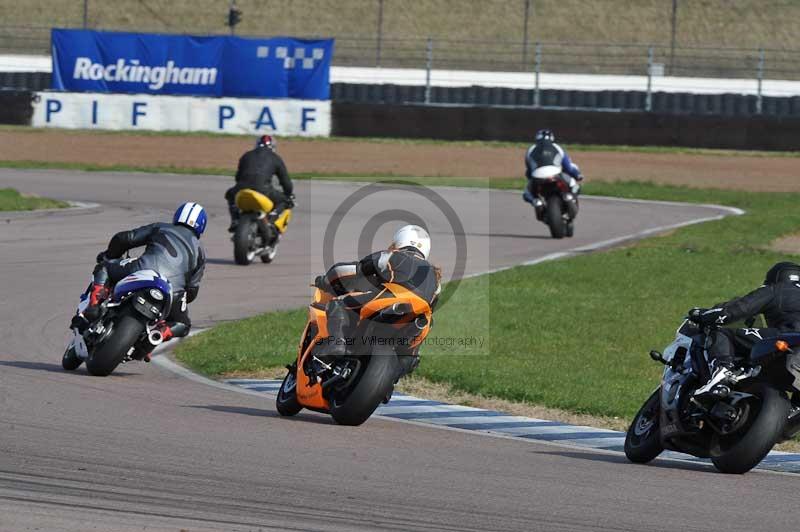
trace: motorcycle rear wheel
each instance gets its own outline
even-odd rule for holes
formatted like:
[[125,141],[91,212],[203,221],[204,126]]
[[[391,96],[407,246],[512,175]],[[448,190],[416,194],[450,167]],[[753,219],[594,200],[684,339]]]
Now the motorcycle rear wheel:
[[334,396],[330,402],[330,412],[334,420],[340,425],[357,426],[363,424],[374,412],[392,390],[400,371],[398,358],[392,349],[376,349],[369,358],[367,366],[349,394],[341,400]]
[[276,399],[276,409],[281,416],[294,416],[302,410],[302,407],[299,403],[296,396],[296,377],[290,370],[285,377],[278,392]]
[[109,335],[90,353],[86,363],[87,372],[94,376],[108,376],[121,363],[127,353],[139,339],[145,329],[145,324],[136,316],[129,314],[123,314],[116,318]]
[[[784,394],[764,383],[757,383],[743,390],[760,398],[760,405],[756,412],[751,412],[744,428],[729,436],[714,435],[710,451],[711,459],[715,467],[723,473],[736,474],[745,473],[760,463],[782,436],[791,406]],[[742,437],[735,438],[743,430]]]
[[556,195],[552,195],[547,198],[546,207],[545,220],[550,229],[551,237],[557,239],[562,239],[566,234],[566,224],[564,220],[562,209],[562,201],[560,197]]
[[627,458],[633,463],[647,463],[656,458],[664,449],[661,443],[659,427],[660,403],[660,396],[661,388],[659,387],[642,406],[634,418],[626,434],[624,449]]
[[239,223],[236,227],[233,238],[234,248],[234,258],[236,263],[240,265],[249,265],[255,257],[255,246],[257,235],[256,225],[248,218],[243,216]]

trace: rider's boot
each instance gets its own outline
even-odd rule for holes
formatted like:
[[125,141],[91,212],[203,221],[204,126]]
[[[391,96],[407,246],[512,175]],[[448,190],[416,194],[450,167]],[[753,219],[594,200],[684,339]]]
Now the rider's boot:
[[93,283],[89,295],[89,303],[87,307],[83,312],[76,315],[72,321],[71,328],[76,328],[82,333],[89,325],[100,317],[101,307],[102,302],[108,298],[110,291],[107,285],[99,283]]
[[343,301],[335,299],[329,302],[326,309],[328,335],[328,342],[321,352],[321,355],[334,358],[340,358],[347,354],[347,345],[345,335],[348,322],[348,311]]
[[228,232],[234,232],[239,222],[240,213],[239,208],[235,205],[229,205],[229,211],[231,218],[231,223],[228,229]]
[[711,364],[713,369],[711,377],[705,385],[697,389],[694,394],[695,397],[709,395],[727,395],[730,391],[729,385],[736,382],[737,377],[741,376],[741,371],[735,366],[731,360],[725,359],[714,359]]

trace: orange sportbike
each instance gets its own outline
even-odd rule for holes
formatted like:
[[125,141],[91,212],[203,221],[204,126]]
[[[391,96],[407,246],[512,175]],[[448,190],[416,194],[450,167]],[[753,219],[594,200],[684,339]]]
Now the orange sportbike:
[[[302,334],[295,363],[287,367],[288,372],[278,392],[275,406],[282,416],[293,416],[304,408],[330,414],[337,423],[344,425],[359,425],[365,422],[382,402],[388,402],[399,378],[415,367],[419,347],[429,332],[432,320],[432,309],[427,301],[399,284],[387,283],[373,285],[363,279],[357,282],[354,276],[345,282],[340,278],[331,282],[329,275],[316,278],[313,302],[309,305],[307,322]],[[327,326],[326,306],[331,299],[340,296],[355,299],[362,298],[363,303],[353,311],[356,323],[351,323],[345,339],[330,337]],[[346,354],[340,357],[326,357],[323,353],[324,347],[333,341],[343,341],[347,343]],[[361,284],[361,290],[357,287],[345,284]]]

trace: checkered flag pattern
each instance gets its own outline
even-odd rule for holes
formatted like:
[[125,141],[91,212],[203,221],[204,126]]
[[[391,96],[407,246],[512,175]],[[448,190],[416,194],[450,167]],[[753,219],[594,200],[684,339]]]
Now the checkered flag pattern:
[[[275,47],[274,57],[283,60],[283,65],[285,69],[292,69],[298,66],[303,69],[310,70],[314,68],[315,64],[324,58],[324,48],[315,48],[295,47],[293,55],[290,55],[288,47],[283,46]],[[257,57],[262,58],[267,58],[270,54],[269,46],[260,46],[257,50]]]

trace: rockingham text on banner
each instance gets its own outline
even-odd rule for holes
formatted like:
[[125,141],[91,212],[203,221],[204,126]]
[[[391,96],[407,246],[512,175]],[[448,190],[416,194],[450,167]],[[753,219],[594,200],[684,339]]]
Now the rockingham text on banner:
[[174,94],[239,97],[287,98],[326,100],[330,98],[330,66],[334,43],[332,39],[308,40],[283,37],[258,39],[229,36],[197,36],[104,32],[84,30],[53,29],[51,35],[53,68],[52,89],[79,92],[100,92]]

